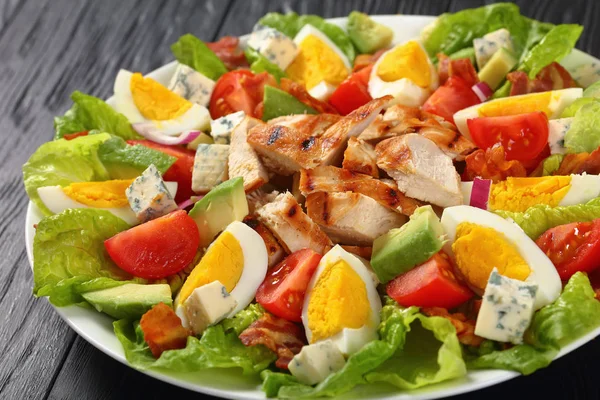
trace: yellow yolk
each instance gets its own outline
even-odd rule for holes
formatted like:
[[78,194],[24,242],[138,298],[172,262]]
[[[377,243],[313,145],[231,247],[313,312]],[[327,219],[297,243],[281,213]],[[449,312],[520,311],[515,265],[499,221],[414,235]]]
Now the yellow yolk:
[[117,208],[126,206],[129,204],[125,193],[126,189],[130,186],[133,180],[112,180],[100,182],[81,182],[73,183],[68,186],[61,188],[67,196],[76,201],[91,207],[102,208]]
[[561,201],[571,188],[571,176],[547,176],[549,177],[529,178],[518,178],[510,177],[506,180],[492,185],[489,201],[488,203],[490,210],[501,210],[519,212],[525,211],[530,207],[539,204],[544,204],[554,207],[558,206]]
[[515,247],[508,241],[502,233],[490,228],[467,222],[463,222],[457,226],[455,242],[451,245],[455,256],[456,264],[458,269],[469,284],[475,288],[484,290],[491,272],[496,267],[501,275],[518,280],[524,280],[529,276],[531,269]]
[[192,105],[192,103],[171,91],[151,78],[144,77],[139,73],[134,73],[131,78],[130,83],[130,89],[135,105],[143,116],[148,119],[155,120],[167,120],[175,118],[185,113]]
[[370,304],[368,300],[365,283],[349,264],[340,259],[334,264],[327,267],[321,274],[310,296],[308,308],[308,326],[312,333],[311,343],[334,336],[345,328],[359,329],[367,323],[370,312]]
[[337,86],[348,76],[349,72],[340,56],[323,41],[315,35],[308,35],[299,45],[299,52],[295,59],[286,70],[287,75],[293,80],[299,82],[304,83],[307,89],[311,89],[321,82],[324,81],[332,85]]
[[225,231],[218,237],[205,254],[186,280],[180,291],[178,303],[182,304],[196,288],[197,288],[217,280],[221,282],[229,293],[236,287],[244,268],[244,258],[242,250],[238,240],[232,233]]
[[422,88],[426,88],[430,86],[431,82],[431,73],[427,55],[416,41],[411,41],[402,46],[399,46],[387,53],[379,65],[378,64],[377,74],[384,82],[391,82],[406,78]]
[[508,116],[540,111],[544,112],[549,117],[551,116],[552,112],[550,105],[553,99],[553,96],[551,92],[543,92],[521,96],[523,97],[509,97],[492,101],[485,103],[477,109],[479,114],[481,117],[504,116]]

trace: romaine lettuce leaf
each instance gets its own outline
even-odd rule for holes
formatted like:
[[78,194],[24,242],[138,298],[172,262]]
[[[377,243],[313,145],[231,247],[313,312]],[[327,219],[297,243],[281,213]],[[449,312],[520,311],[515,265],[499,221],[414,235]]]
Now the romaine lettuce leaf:
[[267,14],[258,21],[259,25],[270,27],[276,29],[289,37],[293,38],[307,23],[322,31],[329,39],[335,43],[346,56],[352,64],[356,55],[356,51],[349,37],[343,29],[337,26],[327,22],[322,18],[316,15],[299,15],[294,12],[283,14],[273,12]]
[[247,328],[254,322],[260,318],[264,314],[265,310],[261,305],[256,303],[257,304],[251,304],[243,310],[237,313],[234,317],[223,320],[222,325],[226,331],[234,331],[238,336]]
[[542,164],[542,176],[549,176],[559,169],[562,162],[564,158],[564,154],[553,154],[545,159]]
[[216,55],[203,41],[191,34],[185,34],[179,38],[177,42],[171,45],[171,50],[178,62],[189,66],[209,78],[216,81],[220,76],[227,72],[227,68],[224,64]]
[[55,139],[60,139],[66,134],[84,131],[97,130],[110,133],[120,137],[126,140],[142,138],[133,129],[125,116],[117,112],[102,100],[93,96],[87,95],[76,90],[71,96],[74,104],[63,116],[54,118],[55,135]]
[[395,305],[391,304],[384,307],[382,311],[382,322],[379,328],[380,339],[366,344],[361,350],[350,357],[343,369],[331,375],[315,387],[300,384],[290,375],[268,371],[263,372],[263,389],[268,397],[293,398],[311,398],[319,396],[335,396],[348,391],[357,385],[372,382],[386,382],[404,389],[412,389],[466,375],[466,367],[461,354],[461,348],[454,328],[448,320],[438,317],[427,317],[419,313],[417,308],[401,309]]
[[510,218],[516,222],[524,231],[529,237],[535,240],[548,229],[561,225],[574,222],[586,222],[600,217],[600,197],[591,200],[585,204],[566,206],[551,207],[547,205],[539,205],[533,206],[523,212],[495,211],[504,218]]
[[277,65],[271,62],[264,56],[248,46],[244,53],[249,63],[251,71],[255,73],[267,72],[275,77],[278,83],[282,77],[287,77],[286,73]]
[[600,100],[595,99],[581,106],[576,112],[571,124],[570,128],[565,135],[564,144],[568,151],[573,153],[592,152],[600,146]]
[[590,97],[583,97],[575,100],[572,104],[565,108],[562,114],[561,113],[561,118],[565,118],[574,117],[579,110],[586,104],[591,103],[596,101],[594,98]]

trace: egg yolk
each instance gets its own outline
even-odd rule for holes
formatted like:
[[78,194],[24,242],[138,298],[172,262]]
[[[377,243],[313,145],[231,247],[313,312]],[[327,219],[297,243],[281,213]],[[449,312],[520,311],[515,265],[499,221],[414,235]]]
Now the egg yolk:
[[500,274],[507,277],[523,281],[528,277],[531,271],[528,265],[514,245],[510,243],[502,233],[490,228],[467,222],[463,222],[456,228],[456,239],[452,245],[457,267],[467,282],[472,286],[481,290],[485,289],[490,274],[493,268],[497,268]]
[[411,41],[402,46],[399,46],[388,52],[378,66],[377,74],[384,82],[391,82],[406,78],[422,88],[426,88],[430,86],[431,80],[431,74],[430,67],[427,55],[419,44],[415,41]]
[[335,86],[339,85],[349,74],[348,69],[339,55],[322,40],[314,35],[308,35],[299,45],[299,52],[295,59],[286,70],[287,75],[293,80],[299,82],[304,83],[307,89],[311,89],[323,81]]
[[561,201],[571,188],[570,184],[571,180],[571,176],[547,176],[549,177],[531,178],[518,178],[510,177],[506,180],[492,185],[489,201],[488,203],[491,210],[501,210],[519,212],[525,211],[530,207],[539,204],[544,204],[554,207],[558,206]]
[[509,97],[488,102],[477,108],[478,112],[481,117],[508,116],[534,112],[539,111],[543,111],[550,119],[552,112],[550,105],[553,99],[551,92],[538,93],[530,94],[518,97]]
[[135,104],[139,111],[145,118],[153,120],[167,120],[175,118],[185,113],[192,105],[192,103],[171,91],[156,81],[151,78],[144,77],[139,73],[134,73],[131,78],[130,83],[130,90]]
[[311,293],[307,312],[308,316],[308,327],[312,333],[311,343],[334,336],[345,328],[358,329],[367,324],[370,313],[370,304],[368,300],[365,283],[349,264],[342,260],[340,260],[325,269],[321,274]]
[[133,180],[114,180],[99,182],[81,182],[73,183],[68,186],[62,188],[63,192],[70,198],[78,202],[91,207],[102,208],[117,208],[129,205],[128,200],[125,194],[126,189],[130,186]]
[[242,249],[237,238],[229,232],[224,231],[213,243],[186,280],[180,291],[178,303],[182,304],[196,288],[197,288],[217,280],[221,282],[229,293],[235,288],[241,276],[244,266],[244,258]]

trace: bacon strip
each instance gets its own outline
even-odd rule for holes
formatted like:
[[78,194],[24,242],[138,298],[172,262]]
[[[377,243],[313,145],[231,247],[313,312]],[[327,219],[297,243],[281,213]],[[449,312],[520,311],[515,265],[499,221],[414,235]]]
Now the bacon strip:
[[554,62],[543,68],[537,75],[535,79],[531,80],[525,72],[521,71],[516,71],[512,72],[507,75],[507,80],[511,82],[511,87],[510,96],[554,90],[577,87],[577,84],[566,69],[556,62]]
[[460,342],[466,345],[478,347],[482,343],[484,339],[474,334],[476,319],[469,319],[462,313],[449,313],[447,309],[439,307],[430,307],[428,308],[421,308],[422,313],[428,316],[436,316],[448,319],[452,323],[456,330],[457,336]]
[[483,179],[490,179],[494,182],[502,181],[509,177],[526,177],[527,173],[526,169],[521,162],[515,160],[507,161],[504,148],[498,144],[486,150],[479,149],[466,157],[466,168],[463,176],[463,180],[472,181],[475,177],[479,177]]
[[356,72],[368,66],[373,64],[380,58],[382,54],[389,50],[389,48],[385,48],[377,51],[373,54],[361,54],[357,55],[354,61],[354,64],[352,72]]
[[216,42],[205,43],[217,56],[225,65],[230,71],[242,67],[249,67],[244,53],[239,44],[239,38],[231,36],[224,36]]
[[295,97],[301,102],[317,111],[318,113],[339,114],[339,112],[332,106],[329,103],[321,101],[311,96],[308,92],[306,88],[303,84],[298,83],[286,78],[281,78],[280,83],[280,89],[290,94]]
[[140,326],[144,334],[144,338],[148,345],[153,355],[158,359],[165,350],[180,349],[185,348],[187,343],[187,337],[193,333],[190,330],[183,327],[181,321],[172,308],[163,303],[159,303],[143,315],[140,321]]
[[289,321],[274,316],[266,312],[256,321],[240,334],[239,338],[245,346],[253,346],[261,344],[265,346],[277,354],[278,358],[275,365],[279,368],[283,369],[287,369],[289,363],[295,355],[299,353],[304,345],[307,344],[303,330],[297,325]]
[[457,76],[463,79],[468,84],[472,86],[480,81],[476,71],[470,59],[466,58],[453,60],[443,53],[439,53],[437,56],[438,60],[438,73],[440,86],[444,84],[450,76]]
[[553,175],[561,175],[580,174],[585,173],[597,175],[600,174],[600,148],[590,153],[582,152],[584,153],[571,154],[567,154],[562,161],[558,170],[553,173]]

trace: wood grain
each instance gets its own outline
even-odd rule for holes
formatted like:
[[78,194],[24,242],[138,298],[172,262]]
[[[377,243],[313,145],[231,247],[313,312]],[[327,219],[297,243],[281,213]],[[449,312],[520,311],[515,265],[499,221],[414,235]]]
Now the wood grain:
[[[31,296],[32,276],[26,257],[24,245],[24,219],[27,199],[22,186],[20,167],[38,146],[52,137],[52,117],[61,114],[70,107],[69,94],[77,89],[101,97],[111,95],[114,76],[120,68],[148,72],[171,60],[170,46],[182,33],[191,32],[205,40],[212,40],[222,35],[239,35],[249,32],[260,17],[268,11],[310,13],[331,17],[345,16],[354,9],[373,14],[407,14],[436,15],[491,3],[483,0],[362,0],[337,1],[315,0],[294,1],[228,0],[191,1],[152,0],[148,1],[94,0],[3,0],[0,6],[0,205],[0,399],[83,399],[204,397],[150,378],[111,359],[77,336],[58,316],[44,299],[35,299]],[[531,376],[519,378],[479,392],[456,397],[462,399],[500,399],[530,397],[599,399],[600,388],[595,378],[600,370],[596,357],[600,352],[600,340],[596,340]],[[526,16],[555,23],[580,23],[586,27],[578,48],[600,57],[600,28],[596,22],[600,12],[600,2],[593,0],[517,0]]]

